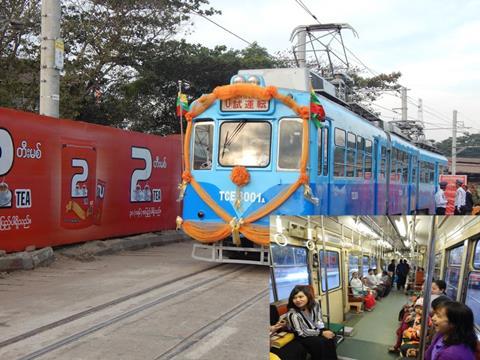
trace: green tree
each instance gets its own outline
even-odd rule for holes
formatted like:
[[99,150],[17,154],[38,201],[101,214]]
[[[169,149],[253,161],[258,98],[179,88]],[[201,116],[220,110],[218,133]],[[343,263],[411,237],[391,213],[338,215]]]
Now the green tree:
[[[461,157],[480,158],[480,134],[467,134],[464,136],[457,137],[457,150],[458,154],[457,156]],[[435,145],[440,152],[445,156],[450,157],[452,152],[452,139],[451,137],[440,142],[435,143]]]

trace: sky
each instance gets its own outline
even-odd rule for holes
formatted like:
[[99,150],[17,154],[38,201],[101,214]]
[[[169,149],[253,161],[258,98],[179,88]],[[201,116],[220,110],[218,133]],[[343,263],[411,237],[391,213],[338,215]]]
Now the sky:
[[[453,110],[458,110],[458,121],[471,129],[462,129],[471,133],[479,133],[480,91],[480,0],[407,0],[340,0],[332,1],[304,0],[302,1],[321,23],[348,23],[357,31],[358,38],[346,29],[342,32],[345,44],[367,67],[376,73],[389,73],[399,70],[402,74],[399,83],[409,89],[408,119],[418,119],[418,98],[422,99],[424,106],[424,118],[427,139],[443,140],[451,136]],[[294,0],[211,0],[209,5],[223,13],[210,18],[250,42],[256,42],[271,54],[291,50],[290,35],[295,26],[315,24],[315,20]],[[194,24],[183,37],[190,43],[199,43],[208,47],[223,45],[233,49],[243,49],[248,45],[201,17],[194,15],[192,20]],[[402,107],[400,98],[385,94],[376,104],[390,109]],[[400,110],[389,111],[376,108],[386,120],[400,119]],[[349,55],[349,61],[362,67],[353,57]],[[439,130],[427,130],[440,127],[451,129]],[[365,76],[373,76],[366,69]]]

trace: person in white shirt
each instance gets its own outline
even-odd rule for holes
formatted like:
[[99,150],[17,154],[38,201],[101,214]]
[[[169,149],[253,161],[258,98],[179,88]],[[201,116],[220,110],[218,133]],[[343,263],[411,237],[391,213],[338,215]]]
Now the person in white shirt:
[[352,277],[350,281],[350,285],[352,289],[352,293],[354,296],[358,296],[365,295],[368,293],[368,288],[363,285],[362,281],[358,278],[358,273],[356,272],[352,272]]
[[465,206],[466,204],[466,193],[462,186],[463,184],[462,180],[457,179],[456,182],[456,188],[457,188],[456,192],[455,201],[454,205],[455,205],[454,215],[465,215],[465,210],[466,210]]
[[447,182],[440,182],[438,191],[436,192],[435,197],[436,214],[439,215],[444,215],[446,214],[447,200],[444,192],[447,186]]

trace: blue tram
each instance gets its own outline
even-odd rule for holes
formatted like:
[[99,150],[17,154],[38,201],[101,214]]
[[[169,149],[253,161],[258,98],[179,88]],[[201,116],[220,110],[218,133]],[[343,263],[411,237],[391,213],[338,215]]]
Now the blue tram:
[[[185,164],[197,186],[189,186],[184,182],[184,200],[183,221],[195,222],[196,226],[205,228],[216,223],[228,223],[231,216],[237,229],[250,215],[261,213],[261,217],[253,217],[252,224],[268,229],[270,215],[312,215],[316,214],[345,215],[363,214],[368,215],[421,213],[434,214],[434,195],[440,174],[446,170],[447,158],[433,151],[415,146],[398,132],[386,130],[357,114],[331,94],[316,91],[327,117],[319,128],[310,120],[306,126],[297,108],[310,108],[310,75],[306,69],[243,70],[232,78],[232,84],[251,83],[267,89],[274,86],[280,97],[289,98],[295,105],[274,98],[267,100],[250,96],[216,98],[193,118],[187,144]],[[236,185],[232,179],[233,168],[241,166],[247,170],[249,179],[247,183]],[[308,185],[292,187],[298,181],[302,171],[302,159],[305,155]],[[268,205],[290,189],[290,193],[269,209]],[[192,104],[192,108],[206,101],[202,98]],[[214,202],[223,212],[223,216],[212,206]],[[263,245],[262,241],[253,241]]]

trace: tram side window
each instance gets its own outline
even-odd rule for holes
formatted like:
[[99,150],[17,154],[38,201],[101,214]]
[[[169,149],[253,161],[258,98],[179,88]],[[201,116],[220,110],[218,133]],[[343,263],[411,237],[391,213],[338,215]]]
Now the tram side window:
[[356,176],[359,177],[363,177],[364,174],[363,169],[363,162],[365,147],[365,140],[363,137],[359,136],[357,138],[357,149],[356,170]]
[[369,257],[367,256],[363,256],[362,265],[362,276],[367,276],[368,274],[368,269],[370,268],[369,263]]
[[301,119],[281,119],[280,122],[279,150],[278,155],[278,168],[286,170],[292,170],[299,169],[302,147],[302,137],[303,129]]
[[335,128],[335,139],[334,162],[334,176],[339,177],[345,176],[345,159],[346,133],[343,129]]
[[374,256],[371,260],[371,264],[370,265],[372,266],[369,266],[373,269],[377,269],[377,260]]
[[406,185],[408,183],[409,165],[410,161],[410,156],[408,153],[404,153],[404,163],[403,180]]
[[420,170],[420,183],[426,183],[426,173],[427,175],[426,163],[422,161],[419,162]]
[[207,170],[211,169],[212,165],[213,129],[213,122],[200,122],[195,124],[194,131],[194,137],[193,160],[193,170]]
[[352,277],[353,272],[356,272],[360,274],[358,275],[361,275],[359,271],[359,257],[355,255],[351,255],[350,253],[349,258],[349,281]]
[[368,180],[372,179],[372,151],[373,149],[371,140],[366,140],[365,143],[365,165],[364,178]]
[[433,278],[436,280],[440,279],[441,271],[441,267],[442,253],[438,253],[435,255],[434,270]]
[[412,156],[412,181],[415,185],[416,184],[417,176],[417,158],[416,156]]
[[352,133],[349,132],[347,136],[347,159],[346,176],[349,177],[355,177],[355,163],[356,141],[356,136]]
[[480,329],[480,272],[476,271],[470,273],[467,280],[466,296],[465,300],[465,304],[472,310],[474,317],[474,322],[476,327]]
[[309,277],[307,261],[307,249],[302,247],[292,246],[280,246],[276,244],[271,244],[272,259],[274,267],[273,272],[278,298],[274,300],[288,299],[290,293],[295,285],[305,285],[309,284]]
[[[340,287],[340,275],[339,256],[338,252],[326,250],[327,279],[328,277],[328,290],[330,291],[339,287]],[[322,291],[326,293],[326,286],[324,270],[324,260],[323,258],[324,252],[322,249],[319,254],[320,258],[320,267],[322,283]]]
[[429,177],[429,183],[432,184],[434,183],[434,177],[435,171],[434,173],[435,167],[435,165],[431,163],[429,165],[430,172]]
[[445,280],[447,285],[446,294],[452,299],[457,299],[458,286],[460,277],[462,258],[464,247],[462,244],[461,246],[451,249],[448,254],[448,259],[446,271]]
[[386,174],[387,156],[387,152],[385,147],[383,145],[381,148],[381,158],[380,173],[380,177],[381,179],[385,179],[386,178]]
[[473,267],[480,270],[480,241],[477,241],[475,249],[473,263]]

